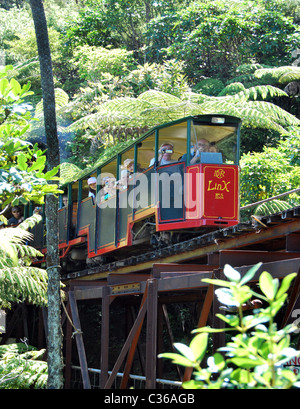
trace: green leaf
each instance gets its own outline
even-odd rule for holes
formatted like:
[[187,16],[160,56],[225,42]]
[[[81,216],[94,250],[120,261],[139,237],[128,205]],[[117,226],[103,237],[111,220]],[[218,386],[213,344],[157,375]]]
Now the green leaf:
[[292,273],[283,278],[281,285],[276,295],[276,299],[277,299],[286,292],[289,288],[292,281],[297,275],[297,273]]
[[40,170],[43,170],[46,162],[46,156],[41,156],[36,159],[36,160],[30,168],[28,168],[28,172]]
[[240,282],[241,285],[243,285],[252,279],[260,267],[261,267],[262,263],[258,263],[249,269],[247,273],[242,278]]
[[241,277],[240,273],[231,267],[230,265],[226,264],[224,267],[224,274],[230,281],[238,283],[240,281]]
[[200,333],[193,338],[189,346],[192,351],[194,355],[194,359],[198,361],[202,360],[204,356],[206,351],[208,338],[208,334],[206,333]]
[[186,358],[181,355],[174,353],[164,353],[158,355],[158,358],[164,358],[171,359],[174,364],[178,364],[187,367],[193,367],[193,362]]
[[260,275],[259,279],[259,283],[261,291],[264,293],[269,300],[273,300],[275,297],[278,287],[279,281],[276,279],[273,280],[272,276],[267,272],[264,272]]
[[250,369],[251,368],[265,364],[265,361],[258,359],[254,359],[242,357],[236,357],[238,358],[234,358],[230,359],[230,362],[242,368]]
[[13,78],[12,78],[10,82],[11,89],[14,95],[17,96],[19,95],[21,91],[21,87],[19,82]]
[[208,358],[207,363],[210,368],[212,372],[218,372],[225,368],[225,361],[223,357],[220,353],[215,353],[213,356]]
[[229,287],[229,288],[231,287],[231,283],[227,281],[216,279],[203,279],[200,281],[205,282],[211,284],[220,286]]
[[224,316],[223,314],[216,314],[216,316],[224,321],[231,326],[234,327],[239,325],[239,317],[236,315],[228,315]]
[[0,93],[2,96],[6,96],[8,93],[10,89],[9,86],[9,81],[5,78],[4,78],[0,80]]
[[195,356],[191,348],[184,344],[180,343],[174,343],[174,347],[184,356],[188,359],[192,361],[195,361]]
[[21,170],[26,170],[28,168],[26,155],[22,153],[21,152],[18,156],[17,160],[18,164],[18,168]]
[[213,333],[225,332],[226,331],[233,330],[230,328],[225,328],[219,329],[213,328],[206,326],[208,327],[204,327],[198,328],[192,331],[192,333],[198,333],[202,332]]

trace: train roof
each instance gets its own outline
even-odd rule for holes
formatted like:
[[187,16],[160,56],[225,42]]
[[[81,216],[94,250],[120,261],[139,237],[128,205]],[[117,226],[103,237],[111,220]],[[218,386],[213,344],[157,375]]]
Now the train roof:
[[[191,119],[195,125],[201,125],[226,126],[233,126],[238,128],[242,122],[241,118],[233,116],[220,114],[216,113],[217,114],[211,114],[191,115],[186,117],[180,118],[176,120],[164,123],[151,128],[142,135],[136,139],[131,141],[124,147],[124,145],[118,150],[108,159],[100,159],[90,168],[82,170],[78,175],[76,180],[64,182],[63,186],[81,179],[85,179],[99,168],[110,162],[116,158],[118,154],[122,154],[135,145],[141,142],[152,134],[157,130],[161,130],[175,125],[179,125]],[[226,136],[224,133],[224,137],[221,133],[219,140]]]

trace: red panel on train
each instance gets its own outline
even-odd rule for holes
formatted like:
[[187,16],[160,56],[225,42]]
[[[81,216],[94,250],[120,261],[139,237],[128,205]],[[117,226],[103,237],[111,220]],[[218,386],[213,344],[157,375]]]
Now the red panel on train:
[[203,181],[204,185],[203,194],[203,218],[208,219],[233,221],[238,219],[238,166],[222,165],[223,166],[214,165],[201,165],[201,169],[200,172],[203,173]]

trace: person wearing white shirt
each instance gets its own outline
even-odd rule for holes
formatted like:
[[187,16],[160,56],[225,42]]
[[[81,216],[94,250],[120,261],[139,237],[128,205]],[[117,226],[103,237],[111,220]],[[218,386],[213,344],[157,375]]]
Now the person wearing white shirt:
[[[174,148],[172,144],[170,143],[165,143],[163,144],[162,144],[159,150],[158,165],[159,166],[161,166],[169,164],[176,162],[176,161],[172,159],[172,155],[174,151]],[[150,162],[149,166],[152,166],[154,164],[155,160],[155,158],[152,158]]]

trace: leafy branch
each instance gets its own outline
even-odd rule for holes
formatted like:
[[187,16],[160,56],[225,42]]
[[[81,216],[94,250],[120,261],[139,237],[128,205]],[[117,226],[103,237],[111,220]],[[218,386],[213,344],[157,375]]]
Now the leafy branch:
[[[189,346],[179,343],[173,344],[180,353],[165,353],[158,356],[171,359],[173,363],[194,368],[194,379],[183,383],[183,388],[208,389],[233,388],[242,389],[288,389],[292,387],[300,387],[300,380],[290,368],[283,366],[287,361],[300,356],[300,352],[290,346],[291,341],[290,335],[298,328],[292,324],[278,330],[275,319],[276,315],[287,299],[287,292],[296,273],[290,274],[283,278],[281,285],[278,279],[273,279],[269,272],[264,272],[260,275],[258,285],[260,292],[254,291],[248,284],[254,277],[261,266],[261,262],[253,267],[242,277],[239,272],[227,264],[223,270],[227,280],[213,279],[205,279],[201,281],[222,287],[216,290],[217,299],[226,307],[222,307],[231,314],[215,314],[227,324],[227,328],[217,329],[211,328],[206,326],[192,331],[196,334]],[[234,334],[225,347],[219,348],[217,353],[207,359],[207,365],[205,369],[201,364],[206,352],[209,333],[230,332]],[[251,301],[252,296],[261,303],[267,304],[267,307],[254,309],[253,314],[244,315],[244,311]]]

